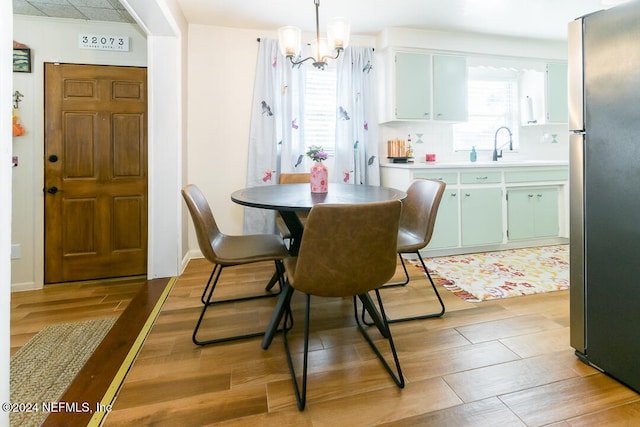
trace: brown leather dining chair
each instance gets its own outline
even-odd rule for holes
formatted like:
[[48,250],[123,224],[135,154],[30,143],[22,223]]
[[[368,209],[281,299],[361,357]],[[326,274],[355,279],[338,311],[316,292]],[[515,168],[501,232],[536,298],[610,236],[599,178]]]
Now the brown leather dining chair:
[[217,304],[244,301],[261,298],[278,296],[279,292],[270,292],[272,284],[268,285],[264,294],[249,296],[218,301],[212,301],[212,297],[222,271],[226,267],[247,264],[264,261],[274,261],[281,291],[283,283],[283,267],[282,260],[290,255],[282,239],[274,234],[259,234],[234,236],[223,234],[217,225],[209,204],[201,191],[196,185],[190,184],[182,189],[182,194],[193,221],[200,250],[204,256],[214,267],[201,296],[203,306],[192,336],[193,342],[198,345],[205,345],[265,335],[263,331],[249,334],[204,340],[198,339],[197,335],[208,307]]
[[[295,184],[310,183],[310,173],[280,173],[278,180],[278,184]],[[276,225],[283,239],[288,240],[292,238],[291,232],[279,213],[276,217]],[[303,225],[307,218],[308,212],[296,212],[297,215]]]
[[[287,305],[283,338],[298,408],[303,411],[306,403],[307,367],[309,340],[310,306],[311,296],[330,297],[353,297],[354,313],[358,328],[397,385],[403,389],[404,381],[398,357],[378,289],[394,275],[396,268],[398,228],[402,206],[398,199],[384,202],[353,204],[318,204],[311,209],[305,227],[298,256],[284,259],[287,281],[294,290],[304,293],[306,298],[304,332],[304,349],[301,386],[298,385],[287,334],[293,323],[291,307]],[[387,338],[395,364],[395,373],[377,347],[358,318],[356,297],[374,290],[383,324],[382,334]]]
[[445,306],[431,276],[419,251],[427,246],[430,242],[433,232],[438,210],[446,185],[442,180],[416,179],[410,185],[407,191],[407,196],[403,201],[403,208],[400,221],[397,249],[405,275],[405,281],[401,283],[386,284],[385,287],[404,286],[409,283],[410,279],[402,254],[416,254],[422,265],[440,306],[440,310],[432,313],[389,320],[389,323],[394,323],[442,316],[445,312]]

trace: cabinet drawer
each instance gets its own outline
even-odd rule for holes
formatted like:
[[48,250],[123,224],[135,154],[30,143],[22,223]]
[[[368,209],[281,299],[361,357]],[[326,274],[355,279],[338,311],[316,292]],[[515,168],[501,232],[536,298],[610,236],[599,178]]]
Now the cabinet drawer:
[[568,179],[568,169],[559,169],[555,170],[535,171],[505,171],[505,182],[508,183],[531,182],[556,181],[564,181]]
[[465,172],[461,173],[461,184],[488,184],[501,183],[501,172],[489,171],[479,171],[477,172]]
[[414,178],[430,179],[443,181],[449,185],[455,185],[458,181],[457,177],[457,173],[453,172],[423,171],[418,171],[414,173]]

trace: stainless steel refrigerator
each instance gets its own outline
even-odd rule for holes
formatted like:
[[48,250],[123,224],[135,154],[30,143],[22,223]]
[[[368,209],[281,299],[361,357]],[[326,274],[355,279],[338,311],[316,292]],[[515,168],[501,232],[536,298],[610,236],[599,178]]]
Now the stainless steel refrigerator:
[[585,16],[569,24],[570,196],[570,310],[571,344],[578,357],[640,392],[640,0]]

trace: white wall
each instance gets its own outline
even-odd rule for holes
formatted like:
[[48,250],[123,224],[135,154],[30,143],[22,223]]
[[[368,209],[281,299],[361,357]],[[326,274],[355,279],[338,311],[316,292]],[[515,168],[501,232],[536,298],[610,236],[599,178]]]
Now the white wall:
[[[245,186],[246,179],[250,115],[257,53],[259,44],[256,38],[265,36],[264,32],[198,25],[189,25],[188,110],[188,182],[199,186],[209,201],[219,226],[224,233],[237,234],[242,232],[243,207],[231,202],[230,193]],[[198,248],[190,221],[190,249]]]
[[[179,190],[186,180],[186,158],[183,154],[186,146],[186,86],[187,23],[176,0],[120,0],[140,25],[109,23],[17,16],[14,38],[34,48],[34,72],[23,77],[32,104],[28,107],[23,103],[21,108],[30,141],[20,144],[26,155],[20,159],[21,181],[14,172],[15,184],[25,186],[14,193],[23,205],[22,209],[14,212],[15,225],[27,242],[22,251],[22,262],[14,268],[17,274],[12,283],[12,290],[41,288],[43,279],[43,203],[42,187],[43,177],[42,82],[42,61],[143,66],[148,64],[149,108],[149,241],[148,274],[150,278],[169,277],[180,273],[186,251],[186,223],[183,219]],[[132,47],[130,54],[99,51],[81,51],[75,47],[78,32],[129,34]]]
[[[9,402],[10,328],[11,273],[10,268],[10,253],[11,233],[9,225],[11,220],[11,156],[12,152],[11,139],[11,103],[6,101],[10,99],[12,92],[12,32],[13,28],[12,13],[12,3],[4,0],[0,5],[0,99],[4,100],[0,105],[0,196],[3,201],[0,205],[0,344],[0,402]],[[9,426],[9,412],[1,411],[0,416],[0,427]]]
[[[12,243],[20,245],[21,258],[12,260],[12,290],[36,289],[43,284],[44,199],[43,193],[44,171],[44,62],[138,66],[147,66],[147,43],[145,34],[138,26],[130,24],[60,19],[15,15],[13,39],[30,47],[32,56],[32,73],[14,73],[14,88],[24,95],[18,113],[21,123],[27,131],[25,135],[13,138],[14,155],[19,156],[19,166],[13,169],[13,190]],[[78,37],[79,33],[117,35],[130,37],[130,52],[118,52],[82,49],[78,48]]]
[[[277,38],[276,32],[227,28],[201,25],[189,25],[189,68],[188,169],[188,182],[197,184],[202,190],[210,203],[219,226],[227,234],[241,234],[244,209],[231,201],[230,196],[233,191],[245,187],[246,182],[250,117],[258,47],[257,38]],[[374,37],[353,37],[352,44],[374,46]],[[197,243],[191,222],[190,225],[189,245],[193,254],[198,254]]]
[[149,225],[148,278],[176,276],[180,273],[185,264],[186,241],[184,209],[181,201],[180,190],[186,179],[186,121],[188,111],[186,107],[187,91],[187,56],[188,34],[187,24],[177,0],[120,0],[148,35],[149,91]]
[[[150,226],[155,228],[154,235],[164,236],[163,231],[170,230],[164,242],[150,241],[150,246],[162,252],[151,256],[168,266],[167,271],[176,269],[173,263],[165,260],[184,256],[189,250],[197,254],[197,243],[192,233],[189,237],[188,245],[182,232],[192,227],[181,200],[172,195],[188,182],[196,183],[202,188],[210,202],[222,231],[231,234],[239,234],[242,230],[243,208],[231,202],[229,194],[245,185],[250,112],[259,37],[276,37],[275,33],[257,30],[246,30],[198,25],[188,25],[188,37],[183,33],[176,39],[164,39],[165,32],[177,31],[168,26],[154,42],[155,48],[149,52],[149,61],[157,61],[158,67],[186,58],[171,72],[182,77],[176,91],[166,99],[160,90],[156,95],[156,122],[171,121],[172,112],[185,119],[186,127],[181,127],[179,118],[175,118],[177,130],[165,122],[165,132],[157,131],[155,136],[163,149],[150,142],[150,150],[158,149],[153,167],[159,175],[164,165],[170,166],[167,181],[151,182],[150,196],[157,209],[170,211],[170,217]],[[524,52],[537,57],[562,58],[563,44],[520,39],[484,38],[473,35],[438,33],[437,37],[432,33],[394,29],[383,32],[378,39],[378,50],[387,42],[409,44],[413,47],[465,52],[472,48],[478,53],[506,56]],[[41,268],[42,240],[28,233],[38,233],[38,219],[26,219],[19,229],[34,241],[32,260],[21,272],[27,276],[13,282],[30,284],[29,274],[36,277]],[[28,215],[38,215],[42,203],[41,186],[42,156],[34,155],[32,170],[36,175],[31,186],[34,201],[25,203],[33,209]],[[168,7],[175,18],[180,13],[175,0],[150,3],[143,0],[128,0],[133,8],[151,22],[154,14],[145,14],[147,8],[153,5],[166,12]],[[170,104],[176,99],[189,99],[186,108],[162,109],[162,104]],[[175,80],[165,80],[164,90],[172,90]],[[184,51],[176,56],[162,55],[165,48],[175,52]],[[436,128],[427,130],[436,136],[448,130]],[[375,38],[364,38],[362,44],[375,45]],[[42,142],[34,142],[35,148],[42,150]],[[186,28],[182,17],[178,17],[180,24]],[[381,141],[386,140],[386,134],[381,133]],[[150,83],[155,78],[150,70]],[[174,220],[179,231],[173,230]],[[167,193],[166,199],[157,198]]]
[[[257,37],[276,37],[275,33],[256,30],[245,30],[199,25],[189,25],[189,64],[188,173],[188,181],[199,185],[208,199],[221,229],[226,233],[237,234],[242,233],[243,208],[230,201],[230,193],[245,186],[251,103],[258,43]],[[524,52],[534,58],[561,58],[566,49],[564,43],[458,34],[427,32],[418,30],[388,29],[379,35],[378,40],[366,38],[357,39],[356,44],[376,46],[376,52],[381,51],[390,43],[407,47],[433,49],[500,56],[514,55],[521,56]],[[449,129],[436,126],[425,130],[435,139],[448,138]],[[396,130],[382,129],[381,142],[387,139],[389,132],[405,137],[405,128]],[[189,250],[197,254],[197,244],[190,224]]]
[[[177,274],[181,256],[183,238],[180,232],[183,222],[177,189],[183,184],[182,173],[186,170],[182,154],[185,144],[186,131],[182,124],[186,119],[186,78],[186,46],[188,39],[185,34],[187,25],[176,0],[120,0],[133,16],[137,17],[149,35],[151,41],[149,49],[149,91],[159,90],[149,113],[153,135],[163,135],[156,140],[149,137],[150,150],[155,156],[150,162],[150,167],[155,173],[164,175],[164,181],[156,179],[155,175],[150,176],[150,186],[168,183],[174,191],[160,188],[161,196],[155,197],[152,216],[154,225],[162,234],[155,239],[159,246],[168,246],[170,251],[150,254],[151,277],[166,277]],[[11,156],[10,133],[10,102],[2,102],[0,106],[0,196],[10,201],[0,204],[0,304],[0,376],[0,401],[9,402],[10,306],[10,233],[6,232],[11,227],[11,166],[9,161]],[[12,3],[2,0],[0,9],[0,98],[8,100],[13,92],[12,81],[12,54],[10,46],[13,34],[13,24]],[[0,427],[9,426],[8,412],[0,412]],[[164,92],[169,92],[172,103],[163,103],[162,97]],[[165,67],[166,60],[174,62],[172,67]],[[98,28],[97,22],[92,22],[91,29]]]

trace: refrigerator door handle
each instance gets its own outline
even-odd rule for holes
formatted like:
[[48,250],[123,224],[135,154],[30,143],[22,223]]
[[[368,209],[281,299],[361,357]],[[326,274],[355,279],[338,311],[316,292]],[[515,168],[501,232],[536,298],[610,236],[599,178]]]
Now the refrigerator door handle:
[[570,345],[580,353],[585,354],[587,345],[586,338],[586,310],[585,306],[586,298],[585,251],[585,222],[584,211],[585,207],[584,186],[585,173],[584,166],[585,134],[575,133],[569,135],[570,167],[570,177],[569,181],[570,193],[570,280],[571,287],[570,298]]

